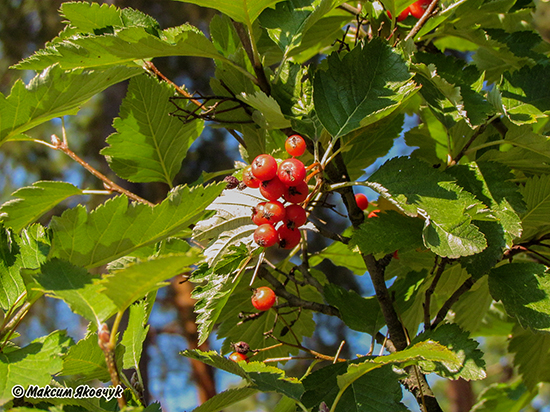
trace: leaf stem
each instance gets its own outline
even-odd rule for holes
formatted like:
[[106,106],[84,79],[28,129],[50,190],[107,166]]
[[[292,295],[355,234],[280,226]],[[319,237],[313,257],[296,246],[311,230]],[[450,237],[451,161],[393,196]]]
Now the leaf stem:
[[422,16],[404,39],[405,42],[414,37],[421,29],[425,24],[432,14],[438,4],[439,0],[433,0],[426,9]]
[[424,327],[427,331],[430,327],[431,321],[430,310],[431,302],[431,298],[444,271],[448,261],[446,259],[442,259],[438,264],[436,255],[436,260],[437,270],[435,274],[434,278],[431,284],[425,293],[424,312]]

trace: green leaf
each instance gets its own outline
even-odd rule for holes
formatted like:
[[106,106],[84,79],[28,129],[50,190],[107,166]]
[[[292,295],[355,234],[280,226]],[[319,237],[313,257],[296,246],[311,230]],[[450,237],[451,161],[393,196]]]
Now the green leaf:
[[143,342],[144,342],[150,326],[146,324],[150,311],[149,307],[152,303],[147,300],[142,300],[130,306],[129,313],[129,318],[127,327],[124,332],[121,343],[125,348],[123,360],[123,368],[128,369],[133,368],[138,371],[143,348]]
[[221,411],[240,401],[244,400],[257,393],[258,393],[258,389],[246,385],[245,387],[231,388],[217,394],[193,410],[192,412],[216,412]]
[[249,94],[242,92],[238,98],[257,110],[253,114],[253,118],[260,127],[268,129],[282,129],[290,127],[291,125],[290,121],[285,118],[276,100],[272,97],[267,95],[261,91],[257,91],[253,94]]
[[52,376],[61,371],[62,367],[62,361],[61,356],[67,349],[71,342],[70,338],[66,336],[64,331],[57,331],[45,336],[34,340],[25,347],[11,351],[7,353],[0,353],[0,406],[13,398],[11,391],[15,385],[22,385],[25,389],[30,385],[45,386],[51,382]]
[[485,160],[497,161],[505,164],[511,168],[532,174],[550,173],[550,140],[545,136],[534,132],[531,126],[527,125],[522,126],[518,126],[505,120],[502,120],[508,130],[502,143],[503,147],[495,146],[499,150],[489,150],[479,157],[478,161],[487,161]]
[[117,28],[111,33],[103,35],[75,35],[68,39],[53,43],[17,64],[14,68],[21,69],[42,70],[57,63],[62,69],[68,70],[76,68],[105,68],[109,66],[117,66],[115,70],[121,70],[121,66],[137,67],[140,60],[171,56],[189,56],[215,58],[226,60],[203,34],[191,25],[186,24],[161,31],[160,36],[150,33],[147,27],[129,27]]
[[422,216],[425,220],[423,235],[424,244],[440,256],[454,258],[471,255],[482,251],[487,245],[485,238],[476,226],[472,224],[472,217],[483,211],[484,207],[474,196],[456,185],[451,177],[414,158],[401,157],[389,160],[376,171],[365,184],[375,190],[405,213],[411,216]]
[[402,129],[404,118],[404,114],[397,114],[388,116],[377,122],[363,128],[358,129],[342,137],[341,144],[342,154],[350,180],[354,180],[359,178],[366,172],[363,170],[372,165],[376,160],[387,155],[394,143],[394,139],[398,138]]
[[343,55],[336,53],[331,54],[327,59],[328,69],[324,71],[320,70],[315,74],[313,95],[316,110],[322,124],[334,138],[339,138],[359,128],[364,127],[385,117],[395,110],[403,102],[413,95],[417,90],[416,85],[410,81],[411,76],[405,63],[402,58],[393,48],[379,40],[375,39],[364,46],[357,46],[350,52]]
[[198,262],[198,257],[192,254],[186,255],[171,255],[163,256],[150,260],[131,264],[120,270],[115,270],[110,274],[105,276],[101,284],[106,289],[102,292],[112,300],[119,310],[124,310],[129,307],[132,303],[149,293],[165,285],[164,281],[179,274],[189,271],[189,267]]
[[170,102],[170,97],[174,96],[174,89],[167,83],[158,81],[150,76],[144,75],[131,79],[126,96],[120,109],[120,117],[114,120],[113,127],[118,131],[107,138],[108,147],[102,149],[100,153],[106,157],[110,166],[117,175],[132,182],[163,182],[171,186],[174,178],[178,172],[190,146],[203,130],[204,124],[203,120],[196,120],[183,124],[178,118],[168,115],[175,108]]
[[276,392],[295,400],[299,401],[304,391],[302,383],[296,378],[286,377],[284,371],[275,367],[259,362],[251,362],[242,365],[243,370],[247,373],[248,379],[255,384],[258,389],[263,392]]
[[12,88],[9,97],[0,94],[0,111],[3,115],[0,119],[0,144],[10,139],[19,138],[21,134],[38,125],[57,117],[77,113],[82,105],[92,97],[108,87],[141,73],[143,69],[133,68],[115,67],[103,70],[86,70],[80,69],[65,71],[58,66],[51,66],[32,79],[28,85],[24,85],[22,81],[17,81]]
[[59,203],[71,196],[82,194],[81,190],[69,183],[54,181],[37,181],[31,186],[20,188],[11,195],[17,198],[4,203],[0,208],[0,213],[6,226],[12,228],[15,232],[19,232],[25,227],[36,220]]
[[425,372],[435,372],[444,377],[452,379],[478,380],[486,378],[485,363],[483,359],[483,354],[478,348],[478,342],[469,338],[469,334],[461,329],[457,324],[443,324],[434,330],[430,330],[419,335],[413,340],[413,343],[428,340],[428,339],[439,343],[454,353],[462,366],[456,371],[455,366],[444,361],[440,363],[445,367],[439,366],[435,363],[425,361],[421,362],[422,367]]
[[[401,377],[393,371],[391,365],[383,365],[358,378],[344,392],[335,408],[335,412],[400,412],[409,410],[401,403],[402,395],[402,390],[398,381]],[[349,367],[347,362],[341,362],[315,371],[308,375],[303,381],[306,392],[302,398],[302,404],[314,411],[319,410],[319,405],[324,401],[328,406],[332,405],[339,391],[338,380],[339,376],[346,373]]]
[[381,312],[380,305],[375,297],[366,298],[362,297],[352,290],[348,291],[334,284],[330,283],[324,287],[324,296],[328,304],[336,307],[340,312],[342,319],[347,326],[352,329],[361,332],[368,333],[373,336],[386,324]]
[[530,404],[530,403],[536,395],[536,390],[532,392],[528,391],[525,385],[520,381],[509,383],[494,383],[487,387],[479,396],[478,401],[473,407],[472,411],[479,412],[519,411]]
[[180,353],[182,356],[199,361],[213,367],[230,373],[239,376],[244,379],[247,379],[247,374],[239,364],[224,357],[214,351],[209,351],[207,352],[196,349],[190,350],[188,349],[181,352]]
[[275,9],[269,8],[264,10],[259,19],[261,25],[266,28],[270,37],[287,56],[290,51],[299,46],[306,32],[322,17],[331,10],[339,2],[334,0],[288,0],[277,4]]
[[36,277],[36,281],[43,288],[45,292],[56,298],[61,299],[67,303],[73,312],[82,316],[86,319],[94,323],[98,326],[115,313],[117,309],[112,300],[102,292],[103,286],[98,284],[99,276],[92,276],[83,268],[78,267],[66,261],[56,259],[52,259],[44,264],[41,269],[41,273]]
[[521,221],[523,228],[523,239],[527,240],[538,234],[543,233],[547,230],[550,225],[550,221],[547,216],[550,216],[550,175],[544,175],[540,176],[535,176],[528,178],[524,185],[519,189],[526,203],[527,209],[522,215]]
[[358,229],[353,232],[350,247],[357,246],[363,254],[392,253],[397,250],[405,251],[422,247],[422,242],[423,220],[409,217],[392,210],[389,210],[384,213],[379,213],[377,217],[367,219]]
[[[75,375],[84,377],[88,380],[98,379],[103,382],[108,382],[111,378],[105,360],[105,355],[99,346],[97,334],[93,333],[79,341],[69,349],[68,353],[63,358],[63,368],[60,373],[61,376],[66,376]],[[121,370],[124,347],[119,345],[116,350],[117,367],[119,371]]]
[[206,2],[203,0],[176,0],[188,3],[192,3],[201,6],[215,9],[229,16],[234,20],[245,24],[249,27],[258,18],[262,11],[273,4],[274,4],[279,0],[245,0],[241,2],[236,2],[229,0],[209,0]]
[[220,314],[231,294],[239,284],[240,278],[234,278],[236,272],[241,265],[246,264],[249,254],[245,247],[239,247],[227,254],[212,268],[208,269],[206,265],[202,265],[197,271],[193,273],[192,281],[198,283],[203,283],[196,286],[193,291],[192,296],[196,301],[195,306],[197,329],[199,335],[198,346],[204,343],[210,334]]
[[110,26],[115,27],[123,26],[122,16],[120,10],[113,5],[93,3],[77,2],[68,2],[62,4],[60,8],[61,15],[67,19],[70,25],[84,32],[92,32],[98,29],[102,29]]
[[17,303],[21,297],[25,292],[25,285],[20,274],[20,270],[22,266],[20,250],[16,237],[11,230],[5,228],[0,223],[0,308],[7,310]]
[[544,265],[533,263],[511,263],[492,269],[489,275],[489,285],[493,299],[502,301],[507,313],[511,316],[516,317],[523,327],[539,331],[550,331],[550,277]]
[[206,207],[218,196],[225,184],[191,187],[179,186],[171,191],[167,199],[153,207],[135,203],[129,204],[126,197],[120,196],[109,200],[88,214],[82,205],[66,211],[59,217],[53,218],[50,226],[53,233],[52,249],[49,257],[58,257],[69,261],[73,264],[89,268],[100,266],[132,252],[144,246],[158,242],[176,234],[201,218]]
[[[484,276],[475,283],[469,291],[462,295],[458,302],[453,305],[453,310],[455,314],[454,321],[456,323],[462,328],[470,332],[477,332],[482,327],[483,321],[489,310],[493,300],[489,290],[488,281],[488,277]],[[475,311],[471,309],[475,307]]]
[[522,377],[522,381],[532,392],[540,382],[550,382],[550,335],[546,333],[533,333],[532,331],[522,329],[516,325],[513,332],[513,338],[509,341],[508,351],[514,354],[514,363]]
[[344,267],[352,271],[356,275],[361,276],[367,271],[366,266],[361,254],[354,252],[346,245],[340,242],[334,242],[330,245],[312,256],[309,261],[311,266],[316,266],[321,263],[325,259],[331,261],[334,265]]

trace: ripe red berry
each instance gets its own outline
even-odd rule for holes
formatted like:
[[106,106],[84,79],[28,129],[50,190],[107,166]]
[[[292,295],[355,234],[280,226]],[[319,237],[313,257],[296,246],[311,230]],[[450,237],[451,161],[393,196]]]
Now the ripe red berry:
[[275,159],[271,156],[267,154],[262,154],[255,158],[251,165],[251,170],[254,176],[261,181],[264,181],[272,179],[277,175],[277,163]]
[[307,215],[305,210],[302,206],[295,204],[291,204],[286,207],[285,225],[290,229],[294,229],[298,228],[306,223],[307,219]]
[[304,154],[306,149],[306,145],[305,141],[302,136],[296,134],[288,137],[285,142],[285,148],[288,154],[292,156],[296,157],[300,156]]
[[237,352],[233,352],[229,357],[229,359],[235,362],[244,361],[248,362],[248,358],[246,354],[244,354]]
[[243,183],[248,187],[253,188],[257,188],[261,185],[261,181],[255,177],[251,170],[251,166],[249,166],[244,169],[243,174]]
[[431,2],[431,0],[419,0],[409,6],[410,14],[416,18],[418,18],[418,19],[422,17],[425,11]]
[[271,200],[276,200],[280,198],[287,190],[285,185],[276,177],[272,179],[267,181],[263,181],[260,186],[260,192],[266,199]]
[[269,202],[263,202],[258,205],[255,209],[256,213],[252,217],[253,221],[258,225],[269,223],[274,224],[281,221],[285,218],[286,210],[282,203],[278,201],[271,201]]
[[[401,12],[397,18],[397,22],[400,22],[406,19],[410,13],[410,8],[408,7],[402,12]],[[388,10],[387,12],[388,16],[391,20],[392,19],[392,15],[391,14]]]
[[303,181],[295,186],[291,186],[287,187],[285,192],[282,197],[287,201],[291,203],[302,203],[307,197],[309,193],[309,189],[306,182]]
[[266,223],[259,226],[256,229],[253,235],[254,240],[259,246],[264,247],[270,247],[276,244],[278,240],[277,232],[271,223]]
[[378,209],[374,209],[376,210],[372,210],[367,216],[368,218],[377,217],[378,217],[378,213],[381,211]]
[[304,164],[300,160],[293,158],[284,161],[279,165],[277,174],[282,183],[288,186],[294,186],[301,182],[305,180],[306,174],[306,170]]
[[280,247],[284,249],[291,249],[298,245],[301,239],[301,235],[299,230],[287,227],[286,225],[283,225],[277,229],[278,241]]
[[357,205],[361,210],[365,210],[368,206],[369,203],[367,198],[364,194],[360,193],[355,195],[355,200],[357,204]]
[[273,290],[266,286],[255,289],[251,300],[254,307],[258,310],[263,311],[267,311],[272,307],[276,300],[276,296]]

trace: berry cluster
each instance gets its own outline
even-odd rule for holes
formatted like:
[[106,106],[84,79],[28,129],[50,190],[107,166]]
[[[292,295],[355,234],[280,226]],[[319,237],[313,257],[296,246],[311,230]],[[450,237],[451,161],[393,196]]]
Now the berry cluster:
[[[420,19],[431,2],[431,0],[419,0],[414,3],[401,12],[397,18],[397,21],[400,22],[406,19],[409,15],[409,14],[418,19]],[[389,18],[392,18],[390,11],[387,12]]]
[[[299,204],[305,201],[309,193],[308,185],[305,181],[306,175],[306,169],[303,163],[293,156],[301,156],[306,150],[304,139],[298,135],[292,135],[285,141],[285,148],[292,157],[283,161],[279,164],[271,155],[263,154],[256,157],[250,166],[243,171],[243,182],[247,187],[258,188],[267,201],[258,203],[253,209],[252,220],[258,227],[254,233],[254,240],[260,247],[270,247],[278,243],[281,248],[292,249],[300,242],[301,238],[299,227],[305,224],[307,220],[306,210]],[[284,205],[281,200],[289,204]]]

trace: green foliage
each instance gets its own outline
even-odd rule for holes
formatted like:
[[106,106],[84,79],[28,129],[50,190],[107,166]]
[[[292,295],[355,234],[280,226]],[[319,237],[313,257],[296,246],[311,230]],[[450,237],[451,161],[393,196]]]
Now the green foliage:
[[[9,411],[28,410],[12,399],[12,386],[92,384],[93,379],[127,386],[125,397],[111,403],[57,399],[40,410],[87,410],[160,411],[161,405],[143,403],[142,358],[158,291],[177,275],[192,283],[197,337],[188,347],[207,346],[213,333],[222,341],[221,351],[184,350],[181,355],[242,378],[241,386],[226,389],[194,409],[200,412],[221,411],[261,393],[273,393],[281,402],[265,407],[278,412],[311,411],[404,412],[403,389],[412,392],[419,404],[428,398],[427,412],[440,411],[425,376],[478,381],[476,411],[519,410],[528,406],[550,380],[550,284],[548,280],[550,225],[550,142],[549,46],[530,25],[534,4],[515,0],[442,2],[418,24],[413,15],[398,23],[396,19],[414,0],[388,0],[345,3],[339,0],[186,1],[218,11],[203,31],[189,24],[166,28],[143,11],[92,2],[66,2],[59,8],[66,27],[53,40],[12,67],[37,72],[28,82],[16,80],[8,96],[0,95],[0,140],[8,155],[21,145],[40,144],[48,150],[60,150],[101,180],[106,190],[90,190],[63,181],[41,180],[17,189],[0,208],[0,407]],[[297,132],[304,136],[308,152],[299,158],[308,168],[310,196],[302,203],[308,215],[299,246],[292,250],[263,249],[254,242],[252,212],[264,199],[260,190],[207,181],[230,174],[242,181],[243,171],[258,154],[269,153],[279,162],[291,156],[283,150],[286,137]],[[110,86],[129,81],[111,133],[99,147],[111,170],[99,172],[82,154],[71,116],[52,142],[37,138],[52,119],[80,114],[81,107]],[[89,324],[85,338],[73,340],[57,330],[26,344],[20,326],[38,301],[57,298]],[[210,142],[214,127],[236,138],[241,158],[232,165],[204,171],[194,184],[184,184],[181,175],[196,152],[189,152],[197,139]],[[168,79],[150,60],[177,57],[213,59],[214,71],[204,70],[205,81],[179,86],[184,78]],[[494,384],[491,346],[498,346],[500,359],[513,358],[515,380]],[[251,297],[258,286],[270,286],[277,295],[275,306],[261,313],[253,307]],[[249,345],[249,362],[236,363],[224,357],[243,341]],[[375,190],[363,212],[353,200],[358,185]],[[345,331],[330,348],[316,338],[327,331]],[[340,339],[351,339],[362,355],[351,354]],[[534,20],[546,39],[540,6]],[[236,148],[219,144],[210,151],[213,155]],[[206,83],[210,89],[186,93]],[[152,188],[143,192],[130,182]],[[125,377],[135,371],[132,385]]]

